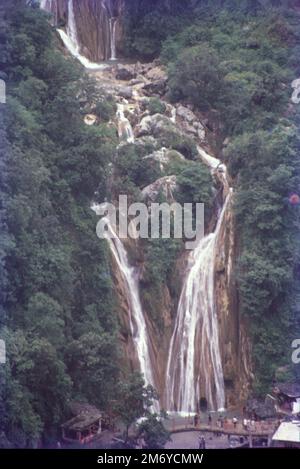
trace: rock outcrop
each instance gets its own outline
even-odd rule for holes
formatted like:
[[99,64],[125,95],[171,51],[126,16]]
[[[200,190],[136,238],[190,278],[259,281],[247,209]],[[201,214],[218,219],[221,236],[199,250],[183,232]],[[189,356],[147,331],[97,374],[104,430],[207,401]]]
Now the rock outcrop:
[[241,317],[239,310],[236,279],[235,265],[238,255],[236,245],[236,232],[234,224],[234,218],[232,210],[232,206],[230,206],[225,216],[225,220],[219,237],[219,241],[217,247],[217,255],[215,261],[215,297],[219,326],[219,338],[223,369],[226,394],[226,407],[235,406],[246,399],[249,394],[251,383],[253,379],[251,357],[251,348],[249,339],[247,335],[247,326],[245,318]]
[[166,200],[171,203],[174,201],[174,193],[176,189],[176,176],[172,175],[170,176],[166,176],[159,179],[150,185],[143,189],[142,194],[144,200],[153,202],[157,201],[158,196],[161,192],[165,196]]

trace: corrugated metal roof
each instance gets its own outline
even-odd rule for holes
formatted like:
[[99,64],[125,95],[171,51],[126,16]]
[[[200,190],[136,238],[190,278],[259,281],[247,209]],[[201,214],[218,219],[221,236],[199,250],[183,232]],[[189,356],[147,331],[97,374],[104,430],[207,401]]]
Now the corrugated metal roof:
[[272,438],[272,440],[279,441],[283,441],[300,443],[300,421],[295,421],[297,422],[285,422],[281,423]]

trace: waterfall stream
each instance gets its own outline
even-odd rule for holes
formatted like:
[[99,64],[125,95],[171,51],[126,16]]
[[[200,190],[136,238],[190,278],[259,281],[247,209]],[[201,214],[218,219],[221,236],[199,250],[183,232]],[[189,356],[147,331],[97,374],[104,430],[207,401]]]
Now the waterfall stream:
[[[105,218],[108,229],[108,234],[107,239],[112,254],[115,260],[124,282],[125,291],[129,309],[129,316],[131,335],[140,365],[140,370],[144,377],[146,385],[152,385],[155,389],[155,383],[153,375],[153,367],[150,355],[150,341],[147,329],[147,325],[140,299],[138,273],[136,268],[130,265],[125,247],[117,235],[115,230],[110,221],[109,218]],[[118,125],[120,138],[126,137],[127,142],[134,142],[134,136],[132,127],[129,121],[124,114],[124,104],[118,102],[116,116],[118,120]],[[159,412],[159,402],[154,400],[152,408],[154,412]],[[97,204],[93,204],[91,208],[97,214],[101,213]]]
[[[219,344],[219,334],[218,321],[215,300],[215,292],[214,283],[216,250],[221,230],[225,219],[225,215],[232,196],[232,191],[230,189],[219,215],[217,224],[214,232],[209,234],[201,240],[196,248],[189,254],[188,266],[178,306],[175,325],[169,348],[166,375],[165,400],[168,410],[179,412],[196,412],[199,408],[200,399],[205,398],[211,410],[225,408],[225,398],[224,381]],[[203,160],[212,168],[221,168],[224,187],[228,186],[226,175],[226,167],[218,160],[200,149],[199,153]]]
[[41,0],[40,3],[40,8],[42,9],[50,12],[51,10],[52,4],[52,0]]
[[68,17],[67,30],[67,34],[74,45],[75,49],[79,52],[80,47],[78,41],[77,29],[75,16],[73,0],[69,0],[68,3]]
[[[126,292],[126,297],[129,308],[129,315],[131,334],[135,347],[140,366],[140,370],[144,377],[146,385],[151,385],[155,387],[153,375],[153,368],[150,356],[150,343],[147,330],[147,326],[142,307],[139,292],[139,288],[138,273],[136,268],[130,265],[125,247],[117,235],[113,227],[108,218],[106,218],[108,233],[107,239],[112,254],[124,281],[124,285]],[[159,413],[159,406],[158,401],[154,401],[153,410]],[[93,204],[91,208],[97,213],[99,213],[99,205]]]
[[129,121],[125,116],[124,111],[124,106],[122,103],[118,103],[117,106],[118,131],[119,137],[120,139],[124,138],[128,143],[134,143],[135,140],[133,130],[131,125]]
[[[76,21],[76,17],[74,9],[74,4],[73,0],[68,0],[67,9],[67,23],[66,30],[58,28],[57,31],[62,41],[66,48],[71,54],[74,57],[86,68],[92,70],[99,70],[107,67],[107,65],[102,63],[95,63],[89,60],[88,58],[81,54],[81,47],[79,42]],[[108,33],[108,38],[110,50],[110,60],[116,60],[116,30],[118,18],[113,16],[109,1],[109,9],[105,1],[103,1],[101,5],[106,13],[105,17],[106,19],[106,29]],[[53,13],[53,7],[57,8],[57,0],[41,0],[40,7],[49,13]]]
[[64,44],[67,49],[85,68],[90,69],[98,69],[104,66],[101,64],[94,63],[89,60],[80,53],[80,46],[78,41],[78,37],[74,7],[73,0],[68,0],[68,20],[66,29],[67,33],[61,29],[57,29],[57,33],[58,32]]
[[117,60],[116,53],[116,34],[117,18],[113,17],[112,16],[109,20],[110,40],[111,49],[111,53],[110,60],[115,61],[113,60]]
[[110,49],[110,57],[106,58],[112,61],[117,60],[116,53],[116,30],[118,18],[114,16],[114,13],[112,4],[111,0],[102,0],[102,7],[103,9],[106,13],[106,19],[108,27],[107,29],[108,29],[109,34],[108,34]]

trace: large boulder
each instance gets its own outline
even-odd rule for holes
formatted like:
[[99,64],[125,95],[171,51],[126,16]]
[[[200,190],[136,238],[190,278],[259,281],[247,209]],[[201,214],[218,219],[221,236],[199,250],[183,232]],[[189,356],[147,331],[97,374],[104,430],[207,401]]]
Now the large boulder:
[[153,136],[149,135],[146,135],[136,139],[135,144],[137,146],[148,147],[152,147],[153,150],[158,148],[159,144],[159,143]]
[[168,164],[172,161],[179,160],[184,161],[185,159],[183,155],[175,150],[170,150],[164,147],[163,147],[159,150],[155,151],[152,153],[148,155],[143,158],[145,160],[150,160],[148,159],[155,161],[159,166],[160,171],[163,171]]
[[206,136],[205,128],[194,113],[189,108],[182,105],[178,105],[176,114],[181,120],[181,124],[184,131],[198,138],[202,142],[205,140]]
[[149,83],[144,85],[143,89],[144,93],[150,96],[153,95],[157,95],[162,96],[166,93],[167,89],[167,80],[161,79],[153,81]]
[[129,86],[123,86],[119,88],[118,87],[117,94],[120,96],[126,99],[131,99],[133,96],[133,91],[131,87]]
[[115,76],[117,80],[120,80],[129,81],[136,78],[136,74],[134,71],[127,67],[118,67],[116,71],[116,75]]
[[197,119],[196,115],[188,108],[182,105],[179,105],[177,108],[177,115],[186,121],[190,123],[192,123],[196,121]]
[[197,155],[197,148],[194,140],[189,136],[180,130],[167,116],[159,114],[153,114],[155,115],[146,116],[141,120],[140,124],[136,127],[135,132],[136,136],[139,137],[147,135],[151,135],[159,141],[160,147],[172,148],[180,152],[188,159],[194,159]]
[[137,136],[152,135],[155,137],[159,135],[161,131],[166,130],[177,130],[168,117],[160,114],[153,114],[155,115],[150,115],[143,118],[137,128]]
[[160,194],[163,193],[166,198],[167,202],[172,202],[175,200],[174,195],[177,185],[177,179],[175,175],[170,175],[172,176],[167,176],[160,178],[153,183],[143,189],[142,192],[143,199],[148,202],[155,202]]

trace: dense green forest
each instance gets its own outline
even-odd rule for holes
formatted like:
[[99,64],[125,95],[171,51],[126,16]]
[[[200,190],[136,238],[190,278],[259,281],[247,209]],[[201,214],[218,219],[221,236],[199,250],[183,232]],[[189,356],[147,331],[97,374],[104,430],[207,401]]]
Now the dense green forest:
[[1,64],[8,80],[8,104],[1,111],[2,189],[4,193],[2,212],[5,235],[2,239],[6,256],[1,288],[4,305],[2,320],[6,322],[2,335],[10,351],[5,375],[0,378],[6,381],[6,388],[1,387],[6,406],[1,426],[6,428],[7,438],[17,445],[32,441],[45,430],[48,435],[55,434],[70,399],[79,396],[105,407],[108,398],[114,391],[118,371],[116,339],[117,325],[106,244],[94,237],[95,219],[89,206],[95,190],[105,186],[105,169],[115,146],[115,136],[104,122],[95,130],[83,125],[82,112],[96,99],[100,101],[104,99],[76,66],[56,51],[54,35],[43,13],[37,9],[8,9],[1,25]]
[[[73,60],[66,60],[57,49],[56,39],[44,13],[36,8],[24,8],[23,1],[13,8],[9,3],[2,6],[0,29],[0,51],[2,76],[8,82],[8,103],[1,106],[1,336],[9,350],[7,366],[0,368],[1,393],[0,425],[2,445],[31,446],[43,435],[45,445],[57,438],[60,424],[68,415],[68,405],[75,399],[92,403],[105,410],[112,410],[111,399],[118,397],[124,403],[129,389],[135,398],[136,406],[131,415],[129,424],[145,412],[143,380],[135,375],[120,383],[120,356],[118,346],[118,322],[112,284],[107,244],[95,236],[96,217],[90,208],[95,191],[105,197],[107,170],[117,143],[116,132],[106,124],[115,109],[111,98],[103,94]],[[92,111],[97,114],[101,124],[94,128],[87,127],[83,121],[84,114]],[[116,412],[122,415],[122,405]]]
[[[4,1],[0,7],[0,77],[6,80],[8,91],[8,105],[0,105],[0,192],[1,196],[0,283],[0,337],[6,340],[8,365],[0,368],[0,445],[31,446],[42,436],[45,443],[57,438],[59,426],[68,415],[67,406],[74,398],[87,401],[105,410],[112,409],[111,399],[118,402],[115,411],[129,425],[144,412],[144,404],[150,399],[139,376],[124,377],[118,343],[119,325],[107,244],[95,237],[96,217],[89,207],[96,192],[105,198],[109,163],[113,160],[117,143],[116,131],[107,123],[115,111],[113,98],[104,94],[73,60],[66,60],[59,50],[56,36],[44,13],[21,0],[14,3]],[[169,70],[169,100],[191,102],[214,123],[214,148],[217,155],[226,161],[237,194],[235,208],[240,258],[236,272],[238,280],[240,309],[248,319],[252,338],[255,373],[254,394],[261,395],[268,389],[273,379],[292,378],[294,371],[290,365],[291,341],[300,335],[300,269],[299,206],[290,204],[289,197],[300,188],[300,109],[290,106],[291,81],[300,74],[300,17],[292,2],[246,0],[206,1],[160,1],[133,0],[126,16],[126,54],[147,60],[159,57]],[[149,304],[159,286],[171,273],[177,245],[149,242],[146,252],[148,267],[146,280],[154,289],[144,301]],[[138,149],[125,145],[120,152],[117,164],[120,177],[119,187],[133,194],[140,185],[150,183],[154,176],[140,166]],[[177,166],[182,201],[195,197],[211,201],[209,171],[191,163]],[[144,425],[152,445],[153,433],[163,431],[151,417]],[[84,125],[83,116],[90,112],[97,114],[100,124],[94,127]],[[188,142],[178,142],[182,151],[182,143],[192,161],[193,149]],[[138,401],[140,406],[128,415],[127,408]],[[152,103],[156,113],[160,103]]]

